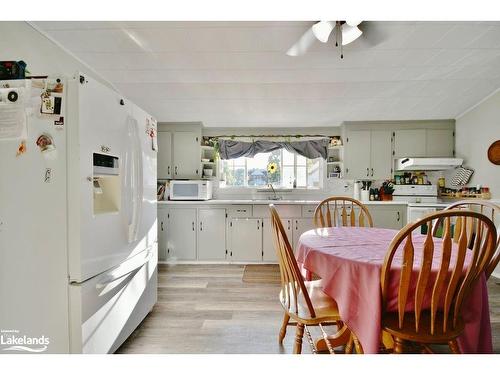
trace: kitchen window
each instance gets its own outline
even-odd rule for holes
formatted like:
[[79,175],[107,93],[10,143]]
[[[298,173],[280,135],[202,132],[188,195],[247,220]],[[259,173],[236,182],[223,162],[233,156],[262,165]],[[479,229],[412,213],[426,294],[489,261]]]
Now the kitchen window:
[[274,188],[283,188],[290,189],[294,188],[311,189],[317,189],[322,187],[322,181],[323,159],[319,158],[315,159],[308,159],[302,156],[288,151],[284,149],[280,149],[267,153],[261,153],[254,156],[253,158],[243,157],[227,160],[221,160],[221,174],[223,182],[220,187],[260,188],[272,184]]

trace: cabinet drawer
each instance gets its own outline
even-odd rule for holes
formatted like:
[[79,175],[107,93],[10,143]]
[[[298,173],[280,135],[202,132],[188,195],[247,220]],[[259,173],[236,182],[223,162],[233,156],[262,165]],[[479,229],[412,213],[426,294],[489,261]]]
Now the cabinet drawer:
[[[275,207],[279,213],[280,217],[301,217],[301,205],[284,205],[276,204]],[[269,205],[253,205],[253,216],[261,218],[267,218],[271,216],[270,214]]]
[[252,206],[250,205],[235,205],[231,206],[227,209],[228,217],[251,217],[252,215]]
[[304,205],[306,206],[302,206],[302,217],[313,217],[314,215],[315,210],[317,206],[315,205]]

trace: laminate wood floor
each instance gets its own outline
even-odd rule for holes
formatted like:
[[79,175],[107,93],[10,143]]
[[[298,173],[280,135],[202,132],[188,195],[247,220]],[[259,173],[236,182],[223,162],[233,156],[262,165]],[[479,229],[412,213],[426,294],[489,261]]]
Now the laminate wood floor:
[[[262,265],[252,271],[263,274],[261,278],[253,276],[254,282],[243,282],[244,265],[159,265],[158,290],[158,301],[153,310],[120,348],[117,353],[169,354],[244,353],[291,353],[293,345],[295,327],[289,326],[283,346],[278,345],[277,337],[283,316],[282,310],[277,298],[280,287],[276,280],[277,267]],[[494,352],[500,354],[500,286],[491,279],[489,285],[490,305]],[[310,352],[309,345],[304,337],[303,350],[304,354]],[[312,330],[313,337],[319,338],[319,331]]]

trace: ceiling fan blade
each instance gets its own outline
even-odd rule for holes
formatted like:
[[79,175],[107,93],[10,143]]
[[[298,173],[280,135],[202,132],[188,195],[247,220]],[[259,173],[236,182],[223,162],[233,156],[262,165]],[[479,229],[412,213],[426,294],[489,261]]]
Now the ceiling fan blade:
[[335,22],[329,21],[320,21],[312,26],[312,30],[316,38],[323,43],[327,42],[330,35],[335,27]]
[[343,46],[349,44],[359,38],[363,33],[361,29],[356,26],[350,26],[350,25],[346,23],[341,26],[342,38],[342,44]]
[[300,37],[298,41],[290,47],[286,53],[289,56],[300,56],[304,55],[307,51],[313,44],[315,42],[316,38],[311,27],[309,27],[304,34]]

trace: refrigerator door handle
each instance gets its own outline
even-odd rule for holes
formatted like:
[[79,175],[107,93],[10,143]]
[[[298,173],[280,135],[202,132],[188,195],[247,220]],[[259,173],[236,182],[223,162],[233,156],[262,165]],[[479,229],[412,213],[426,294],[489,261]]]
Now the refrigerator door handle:
[[142,151],[140,136],[138,130],[137,120],[131,119],[129,124],[132,137],[131,141],[132,145],[132,174],[133,187],[132,192],[132,200],[133,202],[131,220],[129,220],[129,237],[128,239],[129,243],[134,242],[137,238],[138,229],[140,220],[140,214],[142,205],[143,191],[143,174]]
[[132,269],[127,270],[117,275],[111,274],[110,276],[106,277],[105,277],[96,284],[95,288],[98,289],[102,289],[108,285],[109,284],[115,281],[133,273],[137,271],[141,268],[147,263],[149,262],[153,254],[152,250],[148,250],[147,254],[145,256],[143,261],[137,266]]

